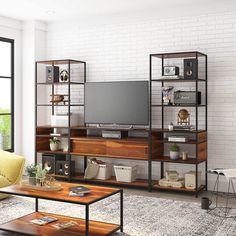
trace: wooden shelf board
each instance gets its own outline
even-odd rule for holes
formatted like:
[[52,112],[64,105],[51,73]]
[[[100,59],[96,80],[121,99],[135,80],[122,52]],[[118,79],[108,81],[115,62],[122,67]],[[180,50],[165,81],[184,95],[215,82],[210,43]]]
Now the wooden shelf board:
[[[65,105],[63,104],[53,104],[55,105],[49,104],[38,104],[35,106],[39,106],[37,107],[42,106],[46,106],[50,107],[55,106],[63,106],[68,107],[69,105],[70,104],[66,104]],[[84,106],[84,104],[71,104],[70,105],[71,106]]]
[[137,143],[138,142],[146,144],[148,143],[148,137],[144,138],[132,137],[117,139],[111,138],[105,138],[98,136],[79,136],[77,137],[71,137],[71,140],[83,140],[81,141],[90,140],[98,140],[115,141],[119,141],[123,142],[124,141],[133,142]]
[[164,59],[173,58],[196,58],[196,56],[201,57],[206,57],[206,54],[196,51],[190,51],[188,52],[183,52],[167,53],[160,53],[152,54],[149,56],[160,58],[160,60],[163,56]]
[[204,82],[207,80],[203,79],[197,78],[199,79],[153,79],[152,82],[196,82],[196,81],[200,82]]
[[65,128],[69,129],[69,127],[67,126],[59,126],[45,125],[40,125],[35,128],[43,128],[47,129],[60,128],[64,128],[65,130]]
[[37,134],[36,137],[50,138],[56,137],[57,138],[67,138],[68,136],[68,135],[54,136],[53,136],[49,134]]
[[71,84],[76,85],[83,85],[86,83],[82,82],[55,82],[51,83],[43,82],[38,82],[35,84],[40,85],[52,85],[50,86],[55,85],[67,85]]
[[195,193],[201,191],[205,188],[205,185],[201,185],[197,190],[195,189],[188,189],[184,187],[183,188],[169,187],[165,187],[161,186],[158,184],[157,184],[153,186],[153,189],[161,190],[165,190],[180,191],[187,192],[191,192]]
[[62,150],[55,151],[47,150],[39,150],[36,152],[41,153],[45,153],[58,154],[71,154],[69,152],[65,152]]
[[169,141],[166,139],[162,140],[161,141],[161,142],[166,143],[171,143],[186,144],[199,144],[207,141],[208,140],[203,140],[196,142],[195,140],[191,140],[184,142],[173,141]]
[[48,60],[38,61],[35,63],[44,64],[48,64],[52,65],[54,62],[54,65],[67,64],[70,62],[72,64],[77,64],[84,63],[86,62],[72,59],[63,59],[61,60]]
[[[15,232],[23,234],[32,235],[62,236],[73,236],[77,235],[80,236],[85,235],[85,220],[83,219],[71,217],[64,216],[48,213],[35,212],[30,214],[8,222],[4,224],[0,225],[0,229],[6,231]],[[89,221],[89,235],[96,236],[109,235],[119,230],[120,226],[116,224],[113,224],[95,221]],[[36,219],[43,217],[44,216],[49,216],[57,218],[58,220],[54,222],[41,226],[34,224],[29,223],[31,220]],[[59,230],[53,227],[53,225],[62,222],[67,221],[73,221],[79,224],[62,230]]]
[[136,129],[136,127],[130,128],[119,128],[115,129],[117,128],[108,127],[104,127],[90,126],[73,126],[72,129],[85,130],[93,129],[98,130],[106,130],[121,131],[144,131],[146,132],[150,130],[147,128],[141,128],[137,127]]
[[[128,182],[118,182],[114,176],[111,179],[107,180],[96,180],[98,179],[88,180],[84,179],[84,174],[77,173],[75,176],[71,177],[72,180],[84,182],[89,183],[96,183],[107,184],[118,185],[122,186],[123,185],[132,187],[136,187],[147,188],[148,186],[148,180],[141,179],[137,179],[136,181],[130,183]],[[159,181],[154,181],[153,179],[153,184],[157,183]]]
[[[154,107],[169,107],[167,108],[176,107],[196,107],[196,105],[188,105],[190,104],[186,105],[167,105],[155,104],[151,106]],[[201,105],[197,104],[197,107],[206,107],[206,105]]]
[[[70,152],[71,155],[85,156],[89,156],[94,157],[94,156],[104,158],[113,158],[118,159],[116,158],[121,159],[136,160],[144,161],[148,161],[148,158],[140,157],[133,157],[135,156],[127,157],[115,155],[101,155],[90,153],[92,154],[86,153],[80,153],[74,152]],[[154,158],[151,160],[155,160],[158,158]]]
[[180,158],[177,160],[172,160],[167,156],[162,156],[164,157],[159,157],[156,159],[152,161],[165,162],[173,163],[188,164],[199,164],[205,161],[206,160],[198,160],[195,158],[190,158],[186,160],[185,161]]
[[161,132],[166,133],[164,132],[169,133],[197,133],[206,132],[206,130],[177,130],[169,131],[168,129],[154,128],[153,127],[152,132]]

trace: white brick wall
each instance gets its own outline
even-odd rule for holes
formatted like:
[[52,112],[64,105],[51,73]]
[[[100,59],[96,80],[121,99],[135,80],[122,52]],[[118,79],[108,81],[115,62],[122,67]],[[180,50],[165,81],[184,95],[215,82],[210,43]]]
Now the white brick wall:
[[[224,13],[164,19],[149,19],[132,22],[110,23],[99,25],[81,26],[74,21],[69,25],[61,27],[59,23],[50,24],[48,35],[48,59],[65,58],[73,58],[83,60],[87,62],[87,81],[94,81],[123,80],[134,79],[148,79],[149,75],[149,53],[198,50],[208,55],[208,75],[209,79],[208,94],[208,103],[209,107],[208,120],[208,139],[209,137],[208,147],[209,169],[215,167],[236,168],[236,95],[235,91],[236,85],[236,12]],[[182,174],[189,169],[193,169],[193,166],[175,165]],[[146,171],[147,167],[144,162],[137,162],[141,167],[141,175],[146,177]],[[153,168],[154,176],[158,178],[159,174],[158,163]],[[209,183],[212,187],[213,178],[209,178]]]

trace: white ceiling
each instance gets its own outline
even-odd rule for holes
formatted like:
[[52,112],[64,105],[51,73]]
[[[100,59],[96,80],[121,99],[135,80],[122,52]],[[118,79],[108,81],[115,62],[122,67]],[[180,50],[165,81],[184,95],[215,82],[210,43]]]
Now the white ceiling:
[[94,17],[117,15],[132,14],[153,12],[157,15],[161,15],[180,14],[178,15],[199,11],[210,12],[219,11],[236,10],[236,0],[0,0],[1,7],[0,8],[0,15],[22,20],[27,20],[31,19],[45,21],[53,21],[73,19],[82,19]]

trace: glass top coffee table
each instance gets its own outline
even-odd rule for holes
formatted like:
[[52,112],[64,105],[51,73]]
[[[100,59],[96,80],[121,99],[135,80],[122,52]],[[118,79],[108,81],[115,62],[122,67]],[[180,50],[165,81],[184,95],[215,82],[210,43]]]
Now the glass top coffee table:
[[[80,235],[93,236],[97,236],[110,235],[115,232],[119,230],[123,233],[123,190],[119,189],[102,187],[87,185],[75,184],[60,182],[62,188],[60,191],[52,192],[43,191],[39,190],[25,188],[18,185],[14,185],[2,188],[0,188],[0,193],[22,196],[26,197],[35,198],[35,212],[19,218],[0,225],[0,230],[11,232],[15,232],[30,235],[39,235],[70,236]],[[114,224],[103,222],[89,220],[89,206],[94,203],[102,200],[116,194],[120,194],[120,224]],[[70,203],[77,204],[85,206],[85,219],[70,217],[54,214],[42,212],[38,212],[38,200],[40,199]],[[69,188],[76,186],[84,186],[90,189],[92,191],[90,193],[82,197],[74,196],[69,196]],[[41,226],[34,224],[30,223],[31,220],[36,219],[43,217],[44,216],[51,216],[59,219],[55,222],[51,223]],[[62,222],[67,221],[73,221],[77,223],[77,224],[68,228],[59,230],[54,227],[53,228],[53,224]]]

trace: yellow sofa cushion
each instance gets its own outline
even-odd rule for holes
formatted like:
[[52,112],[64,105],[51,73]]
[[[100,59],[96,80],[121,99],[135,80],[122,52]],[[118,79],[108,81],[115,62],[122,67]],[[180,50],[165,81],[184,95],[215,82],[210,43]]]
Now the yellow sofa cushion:
[[[23,171],[25,160],[25,158],[17,155],[15,154],[0,150],[0,188],[3,187],[18,183],[21,179]],[[0,199],[4,197],[6,197],[6,195],[0,194]]]

